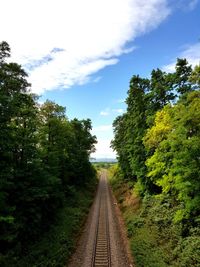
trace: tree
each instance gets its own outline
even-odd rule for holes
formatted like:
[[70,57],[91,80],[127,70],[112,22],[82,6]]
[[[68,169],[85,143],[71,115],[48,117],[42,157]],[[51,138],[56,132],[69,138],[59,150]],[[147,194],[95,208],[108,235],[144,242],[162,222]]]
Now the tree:
[[113,139],[111,143],[111,147],[117,152],[118,157],[118,161],[119,163],[124,176],[126,179],[130,179],[132,173],[129,160],[129,156],[127,152],[128,139],[127,136],[127,114],[122,114],[124,115],[119,116],[114,120],[113,125],[115,138]]
[[192,69],[191,65],[189,65],[186,59],[179,59],[178,57],[177,61],[175,69],[176,69],[175,73],[174,74],[173,89],[177,91],[180,94],[184,94],[188,92],[192,91],[192,87],[190,81],[189,82],[189,77],[190,77],[192,73]]
[[95,151],[95,147],[94,146],[96,142],[97,144],[96,137],[97,136],[92,136],[90,132],[92,128],[91,126],[91,122],[89,119],[85,120],[81,120],[75,119],[71,121],[71,124],[73,131],[75,139],[74,140],[72,152],[73,158],[72,164],[73,174],[73,179],[74,183],[79,185],[85,183],[87,180],[88,173],[90,177],[91,177],[93,173],[93,170],[91,165],[89,161],[89,157],[91,153]]
[[192,72],[190,77],[189,80],[191,83],[196,84],[196,87],[199,88],[200,84],[200,65],[197,65]]
[[94,170],[89,161],[89,155],[94,149],[94,145],[96,142],[96,137],[90,134],[92,127],[90,119],[79,121],[76,119],[72,121],[68,120],[65,114],[65,108],[51,101],[46,101],[42,106],[37,103],[38,97],[30,92],[30,85],[27,81],[27,75],[20,65],[13,63],[7,63],[6,58],[10,56],[10,50],[9,46],[5,41],[0,44],[0,160],[0,251],[5,253],[11,249],[15,252],[15,247],[22,250],[27,248],[28,244],[34,241],[42,232],[47,230],[50,224],[55,219],[58,212],[63,206],[68,196],[69,186],[85,185],[89,180],[95,176]]
[[175,99],[175,96],[173,92],[172,93],[173,87],[172,74],[168,74],[164,72],[159,69],[155,70],[153,70],[151,74],[151,83],[149,95],[150,100],[149,103],[150,104],[149,108],[150,110],[148,111],[154,114],[157,111],[161,109],[167,104],[171,102],[171,101]]
[[62,156],[64,152],[65,147],[64,136],[64,123],[66,119],[65,116],[65,108],[51,101],[47,100],[42,106],[41,104],[39,116],[40,122],[39,134],[40,146],[41,155],[44,163],[48,169],[49,172],[56,177],[60,177],[60,168],[61,168],[59,160]]
[[153,148],[155,152],[151,157],[147,159],[148,174],[147,175],[155,185],[162,187],[162,192],[169,194],[183,203],[182,209],[177,212],[175,220],[179,220],[195,218],[199,212],[200,199],[199,195],[200,185],[199,177],[200,169],[200,162],[199,158],[200,148],[199,144],[200,136],[200,112],[199,108],[200,104],[200,91],[188,93],[187,97],[179,101],[177,105],[172,108],[167,107],[163,110],[157,113],[155,124],[147,133],[145,140],[145,144],[148,149]]
[[[192,73],[192,69],[186,59],[177,59],[177,61],[174,73],[167,73],[159,69],[153,70],[150,79],[145,79],[135,75],[131,78],[128,92],[128,96],[126,100],[127,106],[127,112],[115,120],[113,124],[115,136],[111,146],[117,151],[119,162],[125,178],[129,177],[129,179],[139,182],[144,191],[148,191],[151,193],[160,192],[158,183],[152,183],[151,179],[147,179],[146,161],[147,159],[147,166],[149,161],[156,165],[160,160],[157,156],[157,149],[160,149],[159,144],[165,141],[165,140],[172,129],[171,114],[171,110],[170,105],[175,105],[179,99],[187,99],[187,94],[197,88],[198,88],[198,66]],[[160,167],[165,168],[166,166],[161,164]],[[169,155],[166,150],[166,156]],[[160,175],[158,172],[157,177]]]
[[126,100],[127,105],[127,140],[128,138],[127,151],[129,156],[129,160],[132,172],[132,175],[137,177],[137,179],[144,179],[146,170],[145,163],[146,158],[146,154],[142,139],[145,133],[147,127],[146,120],[146,112],[148,104],[148,100],[146,94],[149,89],[149,79],[143,79],[138,76],[133,76],[130,82],[130,87],[128,92],[128,96]]
[[[3,42],[0,46],[0,56],[1,60],[0,69],[0,121],[1,125],[0,130],[0,156],[1,160],[0,164],[1,174],[0,172],[1,188],[0,186],[1,202],[0,206],[1,210],[0,230],[3,244],[5,249],[13,241],[17,239],[21,229],[24,229],[23,216],[21,216],[25,211],[22,207],[29,197],[25,193],[28,187],[30,182],[33,178],[30,173],[35,161],[37,158],[37,152],[36,145],[37,141],[36,136],[37,112],[36,103],[36,97],[28,92],[30,86],[26,79],[27,75],[21,67],[21,66],[15,63],[6,63],[6,59],[10,54],[10,49],[7,43]],[[23,198],[24,194],[27,198]]]

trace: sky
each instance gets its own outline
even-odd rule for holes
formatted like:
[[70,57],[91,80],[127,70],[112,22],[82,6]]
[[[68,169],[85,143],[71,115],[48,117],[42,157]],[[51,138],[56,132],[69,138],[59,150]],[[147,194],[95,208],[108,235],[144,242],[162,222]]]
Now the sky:
[[48,99],[66,107],[66,114],[69,119],[77,118],[82,119],[90,118],[93,126],[92,134],[97,136],[96,152],[91,156],[95,158],[115,158],[116,154],[110,147],[110,142],[113,137],[112,123],[115,118],[127,110],[125,102],[131,77],[138,74],[143,77],[149,77],[152,69],[159,68],[166,71],[172,72],[177,58],[185,58],[194,66],[200,63],[200,0],[194,0],[66,0],[0,0],[1,11],[0,22],[0,41],[6,41],[10,44],[12,54],[11,61],[21,64],[29,75],[28,79],[32,86],[32,91],[40,96],[41,103]]

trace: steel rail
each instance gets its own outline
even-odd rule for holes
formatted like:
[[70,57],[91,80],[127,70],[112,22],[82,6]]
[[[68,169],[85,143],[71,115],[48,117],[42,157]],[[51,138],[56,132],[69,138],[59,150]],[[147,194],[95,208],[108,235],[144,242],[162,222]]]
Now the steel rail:
[[111,265],[111,257],[110,242],[109,225],[108,210],[107,199],[107,195],[106,184],[104,178],[103,178],[101,182],[101,186],[99,194],[100,194],[99,199],[97,215],[97,221],[96,225],[94,242],[92,258],[91,265],[91,267],[110,267]]

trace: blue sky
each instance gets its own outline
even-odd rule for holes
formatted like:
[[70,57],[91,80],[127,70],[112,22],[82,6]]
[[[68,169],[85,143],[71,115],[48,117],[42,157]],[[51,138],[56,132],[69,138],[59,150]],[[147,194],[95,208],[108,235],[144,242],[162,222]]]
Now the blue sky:
[[[158,67],[168,71],[172,71],[177,57],[186,57],[193,66],[200,63],[200,4],[198,0],[99,0],[75,0],[71,1],[57,0],[46,1],[32,0],[9,0],[5,1],[0,0],[3,13],[0,18],[0,39],[8,42],[12,50],[12,59],[23,65],[29,75],[29,80],[32,84],[32,91],[42,96],[39,101],[43,102],[48,98],[66,107],[69,119],[76,117],[80,119],[88,118],[92,119],[93,129],[92,133],[98,137],[97,151],[93,156],[97,158],[106,157],[116,157],[114,153],[109,146],[112,135],[112,123],[114,119],[125,111],[126,107],[124,101],[126,97],[130,79],[132,75],[137,74],[148,78],[152,69]],[[8,23],[4,23],[7,19]]]

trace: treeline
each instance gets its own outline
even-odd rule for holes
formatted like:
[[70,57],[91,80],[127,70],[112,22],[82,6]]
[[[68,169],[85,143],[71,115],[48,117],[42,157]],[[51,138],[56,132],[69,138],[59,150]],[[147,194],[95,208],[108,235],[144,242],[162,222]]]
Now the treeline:
[[190,228],[199,226],[200,202],[200,98],[200,66],[196,66],[193,70],[185,59],[178,59],[173,73],[167,73],[159,69],[153,70],[151,74],[150,78],[142,78],[137,75],[131,77],[127,100],[126,98],[127,109],[126,113],[116,118],[113,124],[115,136],[111,146],[117,151],[118,159],[122,174],[125,180],[134,182],[134,189],[143,197],[149,195],[157,196],[164,203],[170,199],[169,206],[176,206],[177,207],[173,217],[173,223],[179,222],[183,225],[182,232],[183,235],[188,235]]
[[89,161],[89,155],[94,149],[94,145],[96,142],[96,137],[91,135],[91,122],[89,119],[85,120],[80,120],[76,119],[69,121],[65,114],[65,108],[51,101],[47,101],[43,104],[38,103],[38,97],[30,92],[30,85],[27,81],[27,75],[20,65],[13,63],[8,63],[6,58],[10,57],[10,46],[5,42],[1,42],[0,45],[0,254],[5,254],[9,251],[17,248],[18,252],[25,251],[28,244],[39,238],[42,233],[47,231],[50,225],[54,220],[59,209],[61,209],[73,190],[73,188],[82,188],[95,176],[95,172]]

